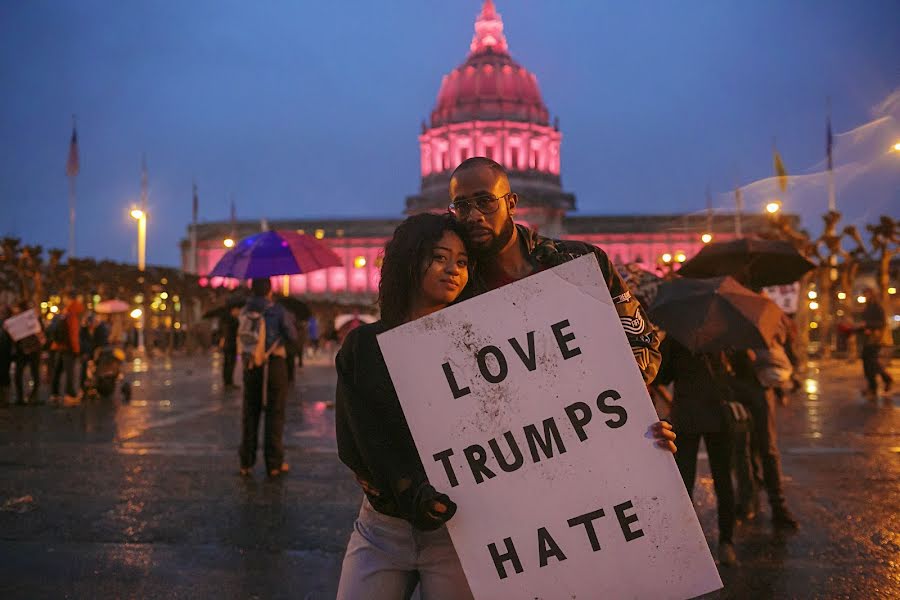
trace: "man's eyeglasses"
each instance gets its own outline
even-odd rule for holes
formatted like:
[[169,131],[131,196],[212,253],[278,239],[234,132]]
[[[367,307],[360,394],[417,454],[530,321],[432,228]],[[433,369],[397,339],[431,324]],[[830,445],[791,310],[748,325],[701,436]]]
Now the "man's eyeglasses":
[[498,198],[488,194],[477,196],[469,199],[452,202],[449,206],[449,211],[457,217],[464,217],[468,215],[473,208],[478,210],[483,215],[487,215],[495,212],[499,209],[500,200],[508,198],[513,192],[509,192]]

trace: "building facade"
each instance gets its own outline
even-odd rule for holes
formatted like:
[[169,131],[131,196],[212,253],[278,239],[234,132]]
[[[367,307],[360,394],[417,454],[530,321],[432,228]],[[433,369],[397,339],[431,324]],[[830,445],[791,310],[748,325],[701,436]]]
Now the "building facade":
[[[576,209],[576,196],[562,188],[561,130],[544,103],[536,76],[512,58],[503,29],[503,22],[492,0],[486,0],[475,22],[475,30],[465,62],[443,77],[434,108],[419,137],[421,184],[419,192],[406,198],[405,214],[447,211],[449,177],[455,166],[470,156],[487,156],[507,167],[512,191],[518,193],[517,220],[551,237],[582,240],[602,247],[615,263],[637,262],[650,270],[696,253],[703,244],[701,234],[710,233],[719,241],[734,237],[733,215],[699,215],[577,216],[568,214]],[[209,222],[188,226],[197,228],[196,274],[207,274],[228,249],[224,240],[239,239],[266,229],[289,229],[312,235],[329,245],[343,259],[343,266],[282,279],[284,290],[310,299],[369,303],[377,295],[381,251],[403,216],[390,219],[290,219],[269,221]],[[764,229],[767,221],[761,214],[743,217],[743,232],[750,233]],[[188,271],[193,263],[190,240],[181,242],[183,267]],[[217,286],[227,282],[215,278],[203,282]]]

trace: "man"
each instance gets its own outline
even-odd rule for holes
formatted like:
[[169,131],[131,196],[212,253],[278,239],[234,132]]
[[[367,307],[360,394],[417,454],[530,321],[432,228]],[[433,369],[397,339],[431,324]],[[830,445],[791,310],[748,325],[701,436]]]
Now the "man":
[[[469,235],[469,246],[479,266],[469,284],[472,293],[477,294],[494,289],[592,252],[600,266],[633,354],[646,384],[652,382],[660,366],[659,340],[652,324],[611,263],[604,251],[590,244],[574,241],[553,240],[539,235],[513,221],[518,199],[517,194],[511,191],[507,173],[501,165],[485,157],[473,157],[460,164],[452,174],[449,189],[451,202],[449,211],[465,225]],[[669,423],[659,422],[654,432],[659,445],[675,453],[674,436]]]
[[886,317],[884,309],[878,301],[877,295],[874,289],[870,287],[864,290],[864,295],[866,302],[862,315],[862,323],[863,342],[862,357],[864,373],[867,383],[867,395],[872,400],[877,400],[878,393],[877,380],[880,375],[882,380],[885,394],[890,391],[893,381],[881,361],[880,357],[886,325]]
[[450,182],[451,212],[468,228],[470,248],[478,262],[477,274],[470,282],[475,294],[494,289],[592,252],[598,260],[635,358],[646,383],[653,382],[660,364],[659,340],[652,325],[603,250],[583,242],[554,240],[538,235],[524,226],[516,225],[513,220],[518,200],[517,194],[511,191],[507,174],[501,165],[485,157],[473,157],[461,163],[452,174]]
[[87,372],[90,361],[94,360],[97,349],[105,347],[109,342],[109,331],[105,323],[95,314],[89,314],[86,319],[80,330],[81,371],[80,377],[81,389],[84,390],[87,384]]
[[236,365],[237,353],[238,316],[240,313],[240,306],[232,305],[228,307],[228,311],[222,318],[220,324],[220,336],[219,345],[223,353],[223,383],[226,390],[238,388],[233,381],[234,370]]
[[270,278],[252,279],[251,297],[239,314],[238,345],[244,367],[243,383],[244,387],[242,422],[242,440],[240,448],[240,474],[246,477],[250,474],[256,459],[258,432],[261,413],[265,407],[264,454],[268,477],[278,477],[289,470],[289,464],[284,462],[283,435],[288,387],[287,377],[286,346],[297,342],[297,334],[294,322],[282,305],[273,302]]
[[70,290],[63,296],[63,309],[59,318],[63,319],[51,341],[51,350],[56,352],[52,381],[52,387],[51,398],[59,402],[60,382],[63,372],[66,378],[64,405],[70,405],[77,404],[79,400],[75,383],[76,360],[80,353],[80,320],[85,307]]
[[[42,403],[39,393],[40,375],[40,365],[41,351],[45,341],[44,334],[42,330],[38,335],[29,336],[15,343],[14,351],[15,355],[15,384],[17,403],[26,404],[25,385],[25,369],[28,368],[33,382],[31,390],[27,397],[27,403],[38,404]],[[12,307],[12,314],[17,315],[32,309],[27,301],[23,301]]]

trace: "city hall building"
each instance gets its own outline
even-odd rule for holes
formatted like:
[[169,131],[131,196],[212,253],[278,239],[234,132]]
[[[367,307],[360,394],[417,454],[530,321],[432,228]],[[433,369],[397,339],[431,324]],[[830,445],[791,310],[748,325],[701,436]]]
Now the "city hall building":
[[[181,242],[183,268],[205,277],[226,251],[225,240],[240,239],[258,232],[263,228],[295,230],[323,240],[342,258],[343,266],[286,278],[290,293],[311,299],[369,303],[377,294],[381,251],[405,213],[447,212],[449,174],[463,159],[484,155],[506,166],[512,190],[519,195],[516,220],[552,237],[586,241],[603,248],[615,263],[639,263],[651,271],[663,262],[691,257],[702,246],[701,235],[710,227],[719,241],[733,236],[733,216],[717,214],[710,223],[705,215],[576,215],[576,194],[563,188],[561,146],[563,137],[557,121],[551,122],[535,75],[511,58],[501,18],[491,0],[486,0],[475,22],[475,31],[466,60],[443,77],[431,118],[419,134],[421,183],[419,191],[406,199],[396,218],[358,219],[302,219],[204,222],[196,225],[197,249],[195,266],[190,238]],[[742,224],[748,234],[765,227],[763,215],[746,215]],[[222,281],[212,278],[210,285],[219,285]]]

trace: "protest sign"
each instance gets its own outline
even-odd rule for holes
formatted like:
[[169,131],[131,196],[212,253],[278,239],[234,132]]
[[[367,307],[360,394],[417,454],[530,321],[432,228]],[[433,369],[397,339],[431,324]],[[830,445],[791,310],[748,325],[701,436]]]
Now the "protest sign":
[[795,282],[791,284],[772,286],[763,288],[763,293],[779,306],[786,314],[793,314],[797,312],[800,292],[800,282]]
[[687,598],[721,588],[721,581],[671,453],[656,447],[648,430],[657,419],[596,259],[590,254],[383,333],[377,338],[431,485],[458,503],[458,512],[447,525],[474,597],[507,599]]
[[41,330],[35,310],[27,310],[19,314],[8,318],[3,323],[3,327],[9,334],[12,339],[17,342],[29,336],[40,334]]

